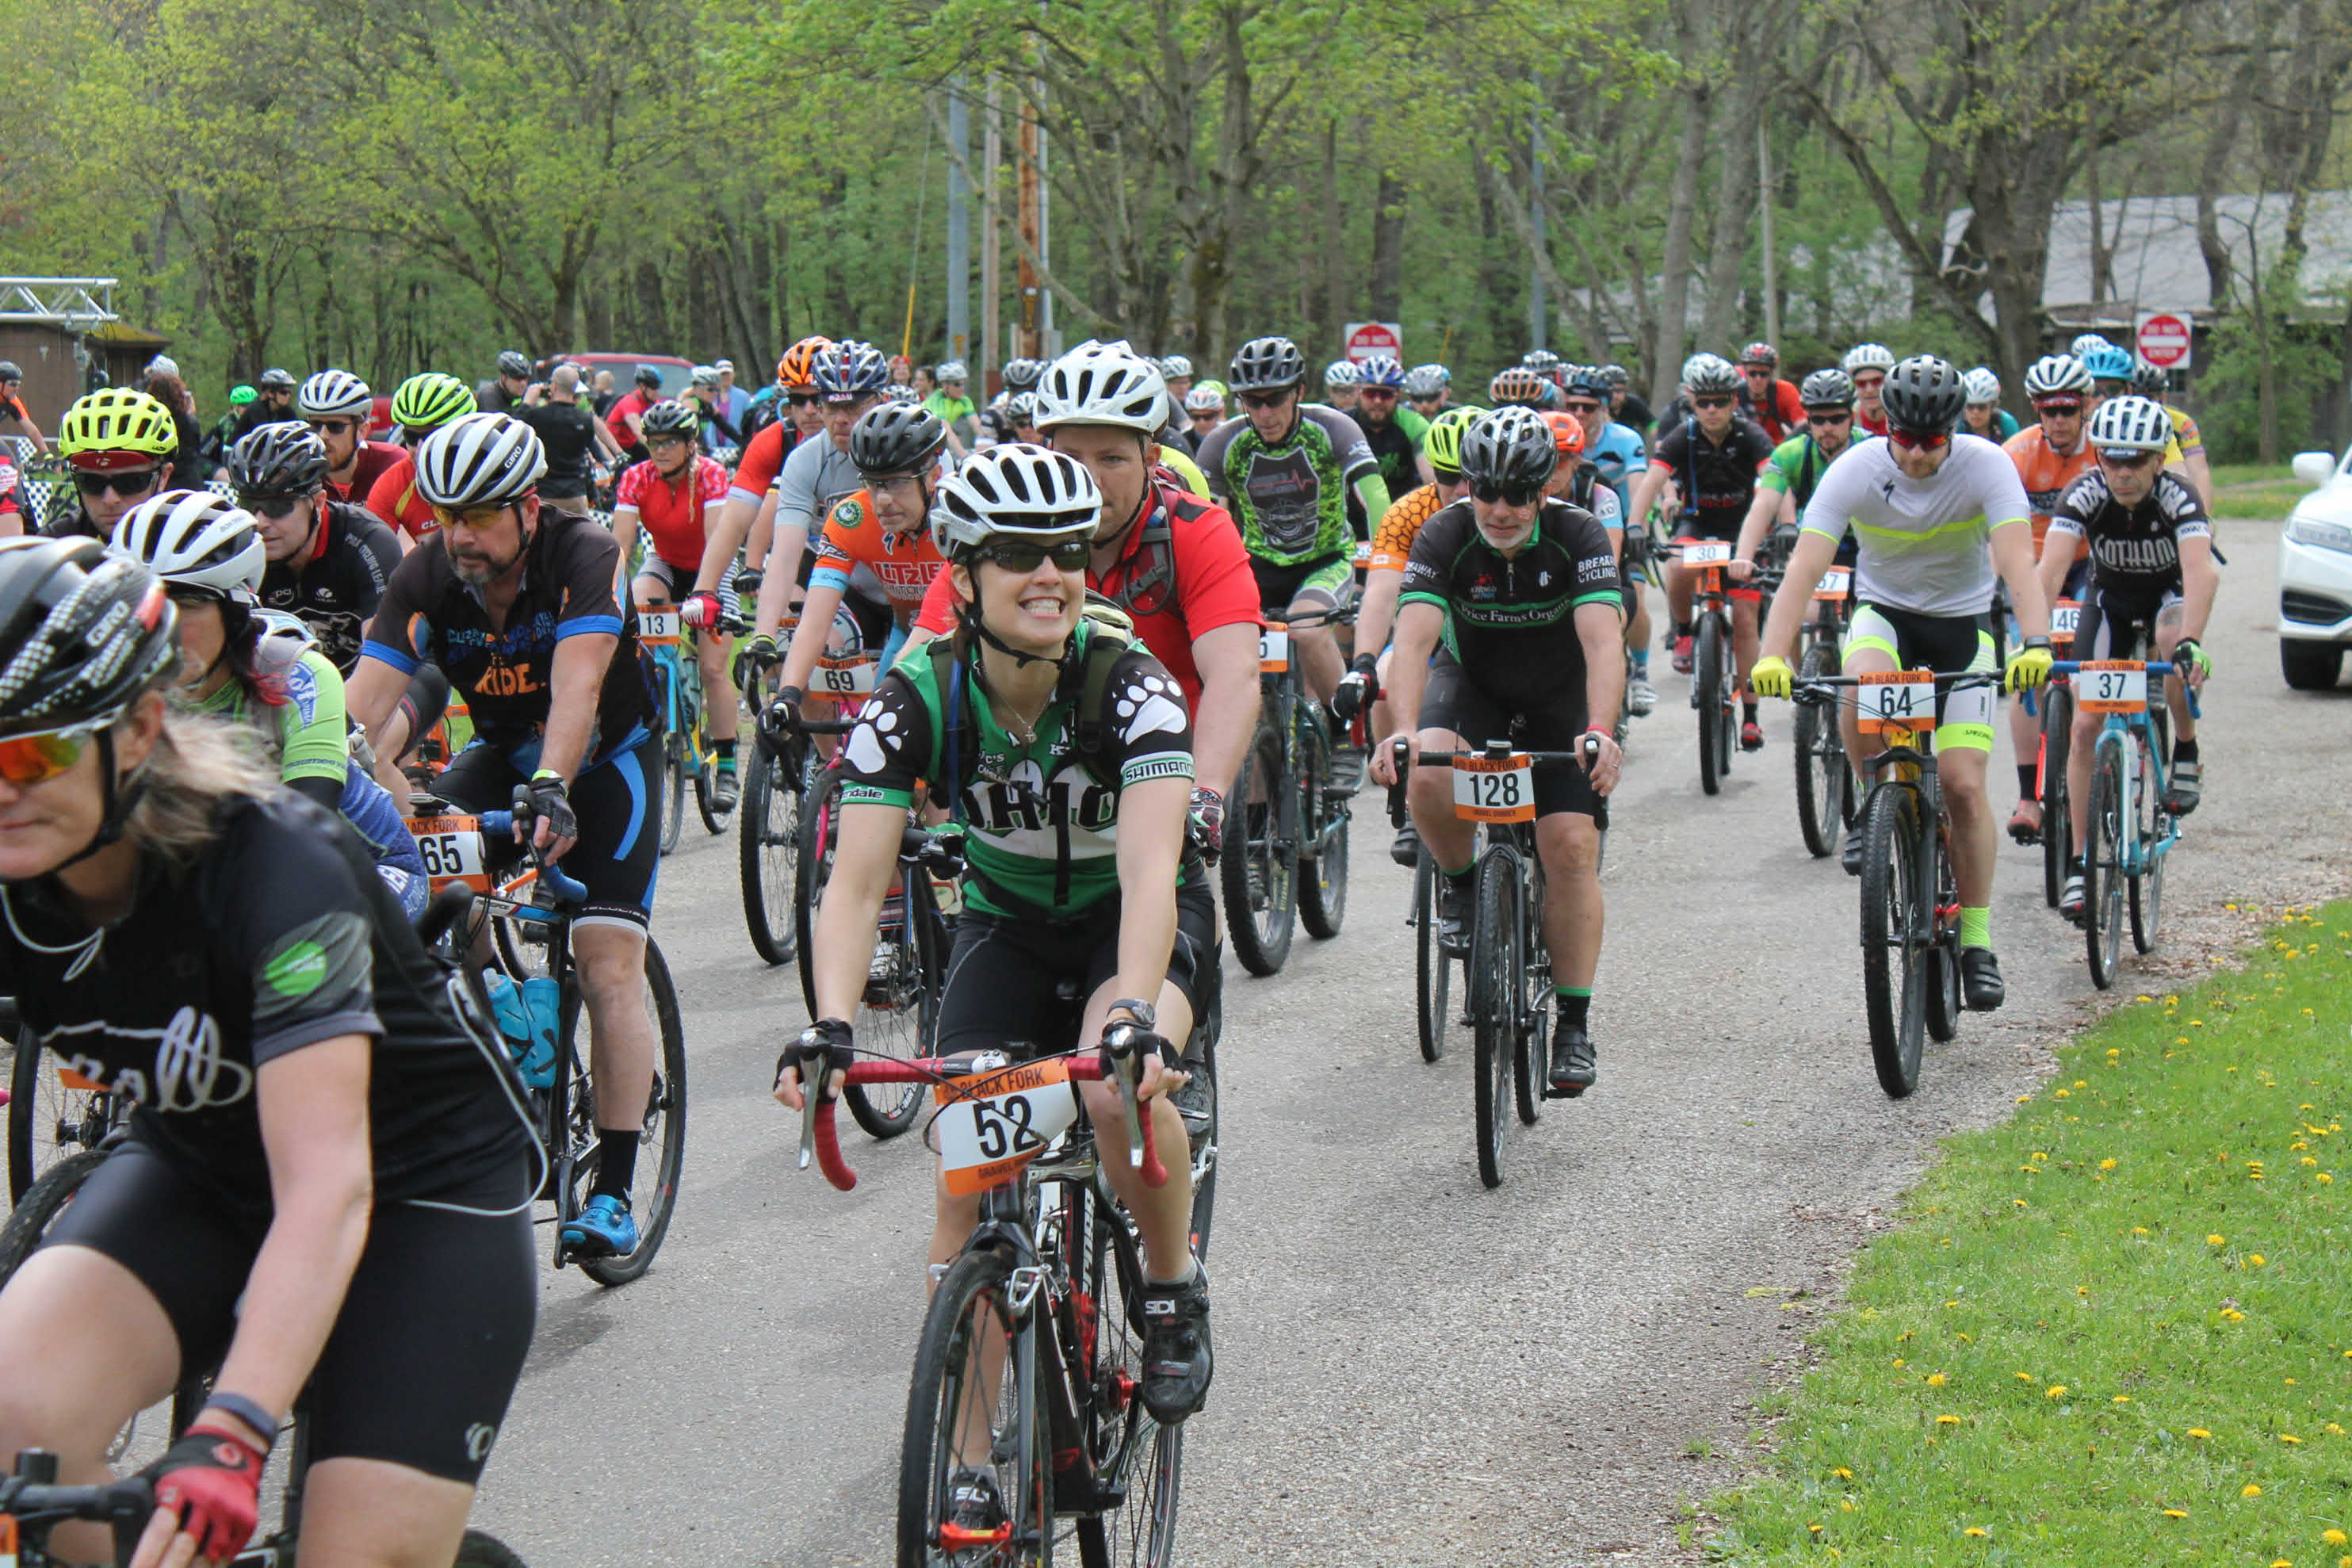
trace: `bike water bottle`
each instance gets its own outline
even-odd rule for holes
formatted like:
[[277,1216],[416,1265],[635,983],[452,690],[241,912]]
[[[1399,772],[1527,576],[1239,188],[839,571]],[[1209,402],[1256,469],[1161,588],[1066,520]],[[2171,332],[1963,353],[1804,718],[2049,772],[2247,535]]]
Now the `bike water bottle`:
[[556,980],[544,976],[526,978],[520,984],[521,1003],[528,1018],[528,1050],[519,1062],[525,1082],[536,1089],[551,1086],[554,1079],[555,1042],[561,1017],[561,987]]

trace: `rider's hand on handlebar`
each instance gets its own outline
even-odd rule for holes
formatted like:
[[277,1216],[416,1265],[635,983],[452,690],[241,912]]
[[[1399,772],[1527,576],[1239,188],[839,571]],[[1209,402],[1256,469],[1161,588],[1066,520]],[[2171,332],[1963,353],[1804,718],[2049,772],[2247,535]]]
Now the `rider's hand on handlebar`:
[[1727,566],[1727,573],[1732,581],[1738,583],[1749,582],[1757,573],[1757,563],[1751,559],[1738,558],[1730,562]]
[[1607,797],[1621,781],[1622,754],[1612,733],[1597,726],[1589,730],[1580,742],[1582,763],[1596,794]]
[[[258,1490],[268,1457],[268,1452],[218,1416],[206,1413],[142,1474],[153,1482],[157,1509],[140,1542],[134,1563],[188,1563],[192,1558],[223,1563],[241,1550],[252,1535],[258,1519]],[[172,1551],[175,1536],[187,1536],[194,1550]]]
[[530,801],[537,819],[531,841],[545,863],[558,859],[577,841],[579,830],[576,816],[568,797],[568,786],[561,774],[542,768],[530,782]]
[[1192,791],[1190,806],[1190,820],[1198,832],[1204,858],[1213,864],[1221,848],[1225,810],[1225,805],[1222,793],[1202,784]]
[[720,600],[716,593],[707,590],[697,590],[687,596],[680,605],[681,618],[686,625],[699,630],[706,630],[716,625],[721,614]]
[[734,682],[739,689],[749,689],[768,669],[782,662],[782,653],[774,637],[767,633],[752,637],[737,655],[732,672]]
[[2184,678],[2187,685],[2192,689],[2200,689],[2211,673],[2211,661],[2198,639],[2183,637],[2177,640],[2168,659],[2176,666],[2175,673]]
[[1171,1094],[1190,1082],[1189,1074],[1181,1068],[1174,1048],[1163,1037],[1126,1017],[1108,1020],[1103,1034],[1104,1047],[1116,1057],[1131,1050],[1139,1056],[1141,1064],[1137,1085],[1137,1100],[1141,1103],[1161,1094]]
[[1392,736],[1391,742],[1371,748],[1370,759],[1370,769],[1373,781],[1384,787],[1393,787],[1401,777],[1396,752],[1401,745],[1405,752],[1403,766],[1408,772],[1419,760],[1419,748],[1417,735]]
[[762,717],[762,727],[777,733],[788,733],[796,729],[802,721],[801,707],[804,700],[804,693],[797,687],[785,686],[777,689]]
[[828,1081],[824,1099],[836,1098],[845,1082],[845,1073],[854,1058],[852,1026],[839,1019],[821,1019],[809,1026],[780,1057],[772,1094],[790,1110],[801,1110],[804,1104],[804,1068],[823,1060],[828,1068]]
[[1332,713],[1342,721],[1350,721],[1370,706],[1380,696],[1376,675],[1376,655],[1359,654],[1349,672],[1339,682],[1330,700]]
[[2048,637],[2027,637],[2019,651],[2009,658],[2002,684],[2004,690],[2011,693],[2042,686],[2049,679],[2053,660],[2051,640]]
[[1787,699],[1793,694],[1794,672],[1788,660],[1777,655],[1767,655],[1759,658],[1749,672],[1748,683],[1751,693],[1758,698]]

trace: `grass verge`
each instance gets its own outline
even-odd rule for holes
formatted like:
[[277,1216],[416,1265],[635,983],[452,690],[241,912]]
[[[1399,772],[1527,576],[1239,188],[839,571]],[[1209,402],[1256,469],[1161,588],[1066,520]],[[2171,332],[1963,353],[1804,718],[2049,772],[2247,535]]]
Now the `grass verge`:
[[2000,1127],[1961,1136],[1906,1201],[1901,1226],[1862,1254],[1843,1308],[1815,1340],[1818,1368],[1766,1407],[1780,1419],[1769,1476],[1717,1500],[1712,1554],[1736,1563],[2020,1564],[2134,1568],[2151,1563],[2352,1568],[2352,1324],[2343,1308],[2352,1169],[2344,1149],[2347,1039],[2352,1037],[2352,902],[2293,911],[2238,968],[2178,995],[2139,996],[2063,1051],[2059,1074]]
[[2211,469],[2217,516],[2232,520],[2261,521],[2284,521],[2310,489],[2284,468],[2268,468],[2258,465],[2217,465]]

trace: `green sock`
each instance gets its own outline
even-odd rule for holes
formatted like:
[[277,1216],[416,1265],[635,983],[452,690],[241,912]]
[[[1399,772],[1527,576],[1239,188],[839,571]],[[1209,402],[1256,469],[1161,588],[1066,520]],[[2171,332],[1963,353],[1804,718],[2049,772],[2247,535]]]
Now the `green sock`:
[[1560,1023],[1582,1028],[1589,1021],[1589,1009],[1592,994],[1591,988],[1556,984],[1556,1005]]
[[1960,911],[1961,940],[1963,948],[1990,948],[1990,907],[1963,907]]

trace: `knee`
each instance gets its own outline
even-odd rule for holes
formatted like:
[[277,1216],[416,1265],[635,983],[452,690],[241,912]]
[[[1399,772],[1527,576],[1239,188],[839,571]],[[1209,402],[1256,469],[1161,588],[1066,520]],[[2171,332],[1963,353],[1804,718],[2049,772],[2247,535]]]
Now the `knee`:
[[1969,811],[1982,809],[1987,799],[1985,769],[1981,762],[1969,765],[1954,765],[1949,761],[1938,761],[1944,795],[1955,811]]
[[643,939],[608,931],[593,942],[577,940],[583,933],[575,931],[574,950],[582,988],[585,994],[601,1004],[630,1002],[644,981]]
[[1596,819],[1573,813],[1565,813],[1546,819],[1542,831],[1544,858],[1548,874],[1556,881],[1582,880],[1591,878],[1597,869],[1599,856],[1599,832]]

